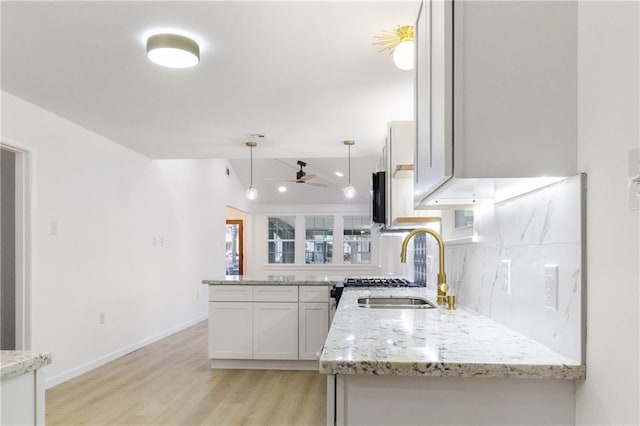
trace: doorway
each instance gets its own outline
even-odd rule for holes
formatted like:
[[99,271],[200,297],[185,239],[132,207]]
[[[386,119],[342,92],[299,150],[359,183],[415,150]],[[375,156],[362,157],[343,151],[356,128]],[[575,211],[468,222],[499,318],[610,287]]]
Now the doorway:
[[226,259],[226,275],[244,275],[244,255],[243,238],[244,234],[243,225],[243,220],[234,220],[226,220],[226,245],[225,249]]
[[29,248],[28,232],[29,226],[28,201],[28,153],[4,144],[0,144],[0,279],[0,350],[30,350],[30,296],[28,258]]

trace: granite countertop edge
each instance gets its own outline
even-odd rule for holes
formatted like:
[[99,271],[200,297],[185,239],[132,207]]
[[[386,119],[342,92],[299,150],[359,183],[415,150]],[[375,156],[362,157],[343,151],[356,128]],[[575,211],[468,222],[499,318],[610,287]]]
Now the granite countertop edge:
[[321,361],[319,371],[323,374],[364,375],[426,377],[497,378],[543,379],[576,380],[584,379],[586,375],[586,369],[584,365],[529,365],[507,364],[475,364],[442,362],[438,363],[401,363],[366,361]]
[[3,382],[26,374],[51,364],[52,356],[50,352],[11,351],[0,351],[0,381]]
[[207,285],[269,285],[276,286],[280,285],[285,286],[332,286],[343,282],[344,277],[318,276],[307,277],[307,276],[298,277],[286,276],[275,276],[264,278],[232,276],[209,279],[202,280],[202,284]]

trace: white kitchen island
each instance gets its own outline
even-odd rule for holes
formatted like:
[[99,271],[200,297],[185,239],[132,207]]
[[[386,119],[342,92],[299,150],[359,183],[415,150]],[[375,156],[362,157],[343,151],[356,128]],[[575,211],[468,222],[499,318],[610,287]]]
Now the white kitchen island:
[[331,319],[330,287],[343,281],[343,277],[278,275],[260,276],[229,276],[202,281],[209,286],[209,308],[208,351],[211,368],[280,369],[307,370],[318,370],[317,357],[326,339]]
[[0,425],[45,425],[45,394],[44,379],[42,373],[42,368],[51,363],[51,354],[47,352],[40,353],[25,351],[0,351]]
[[436,299],[424,289],[380,289],[360,290],[348,289],[343,294],[320,359],[320,371],[328,375],[328,405],[327,424],[349,425],[400,424],[481,424],[485,425],[508,424],[574,424],[574,380],[585,378],[585,366],[553,351],[535,341],[472,311],[463,308],[452,311],[443,308],[425,309],[364,308],[358,306],[357,298],[365,296],[413,295]]

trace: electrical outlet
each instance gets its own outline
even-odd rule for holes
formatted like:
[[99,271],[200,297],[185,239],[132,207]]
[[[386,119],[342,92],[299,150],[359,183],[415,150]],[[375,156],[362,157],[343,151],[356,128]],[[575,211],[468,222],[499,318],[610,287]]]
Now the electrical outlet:
[[510,268],[511,260],[503,259],[501,262],[501,285],[502,291],[508,295],[512,294],[511,293],[511,275]]
[[105,323],[105,312],[100,312],[99,317],[99,321],[100,325],[104,325]]
[[554,310],[558,310],[558,265],[549,265],[545,265],[544,297],[544,306]]

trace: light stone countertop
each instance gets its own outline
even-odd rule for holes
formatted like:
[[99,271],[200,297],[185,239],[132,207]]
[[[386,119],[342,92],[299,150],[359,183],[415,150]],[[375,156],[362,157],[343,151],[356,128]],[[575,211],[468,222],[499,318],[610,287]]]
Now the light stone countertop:
[[0,368],[1,380],[3,382],[15,378],[33,371],[48,365],[51,363],[51,353],[47,352],[15,351],[10,351],[4,350],[0,352]]
[[314,285],[327,286],[342,283],[345,277],[337,276],[313,275],[292,275],[274,274],[272,275],[262,275],[258,276],[246,275],[230,275],[209,279],[202,280],[202,284],[211,285],[297,285],[310,286]]
[[473,311],[463,308],[450,311],[441,307],[434,309],[375,309],[358,307],[357,298],[365,296],[423,296],[435,302],[435,294],[423,288],[413,289],[373,289],[367,290],[345,289],[320,358],[320,372],[327,374],[352,374],[451,377],[537,378],[556,379],[581,379],[585,377],[585,366],[560,354],[533,340]]

